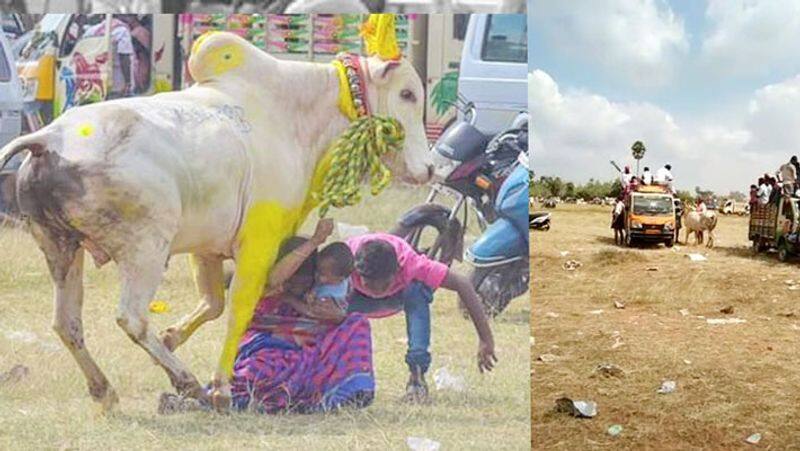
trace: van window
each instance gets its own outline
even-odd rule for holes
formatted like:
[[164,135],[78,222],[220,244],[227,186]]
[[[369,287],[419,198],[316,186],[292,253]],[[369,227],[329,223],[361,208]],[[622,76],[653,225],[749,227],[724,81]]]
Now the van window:
[[5,50],[1,44],[0,47],[0,82],[9,82],[11,79],[11,71],[9,61],[6,54]]
[[527,19],[525,14],[499,14],[489,16],[482,48],[482,60],[489,61],[523,63],[527,63]]

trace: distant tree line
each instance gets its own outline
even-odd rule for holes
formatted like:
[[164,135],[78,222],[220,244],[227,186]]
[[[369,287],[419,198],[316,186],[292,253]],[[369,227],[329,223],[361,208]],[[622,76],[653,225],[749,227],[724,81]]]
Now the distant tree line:
[[[619,179],[604,181],[592,179],[582,185],[563,180],[559,177],[541,176],[537,178],[531,177],[531,193],[533,197],[545,198],[558,197],[564,199],[570,198],[581,199],[588,201],[595,198],[616,197],[622,193],[622,185]],[[678,190],[677,197],[686,202],[693,202],[699,197],[705,198],[718,197],[713,191],[696,186],[693,192],[686,190]],[[743,202],[747,200],[747,196],[743,193],[738,191],[731,191],[725,198]]]

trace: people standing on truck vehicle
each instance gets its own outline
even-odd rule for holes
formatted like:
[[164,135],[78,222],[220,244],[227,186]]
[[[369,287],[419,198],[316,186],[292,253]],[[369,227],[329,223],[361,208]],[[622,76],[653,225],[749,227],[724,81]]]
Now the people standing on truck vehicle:
[[765,173],[765,176],[759,179],[759,185],[757,193],[759,205],[765,205],[769,203],[770,196],[771,192],[771,187],[767,179],[768,177]]
[[769,181],[771,188],[769,202],[773,202],[777,203],[781,197],[781,188],[778,182],[777,177],[777,173],[775,177],[771,176],[769,177]]
[[[133,80],[136,64],[136,56],[134,50],[132,37],[129,29],[125,22],[118,19],[114,18],[111,25],[111,37],[113,61],[113,76],[111,88],[108,97],[110,99],[130,96],[133,92]],[[105,22],[101,22],[92,26],[86,30],[85,36],[103,36],[105,33]]]
[[671,173],[671,164],[665,164],[664,166],[658,169],[656,173],[655,178],[656,183],[664,184],[668,184],[673,181],[673,177]]
[[635,176],[631,171],[630,166],[625,166],[622,173],[621,174],[621,181],[623,189],[624,191],[628,188]]
[[651,172],[650,171],[649,167],[645,167],[642,174],[641,179],[642,179],[642,183],[646,185],[651,185],[653,182],[653,176]]
[[622,195],[617,197],[612,214],[612,222],[611,227],[614,231],[615,244],[622,245],[624,242],[624,220],[625,206]]
[[[749,204],[751,209],[752,209],[754,205],[758,203],[758,186],[754,184],[750,184],[750,189]],[[759,178],[759,182],[760,184],[760,180]]]

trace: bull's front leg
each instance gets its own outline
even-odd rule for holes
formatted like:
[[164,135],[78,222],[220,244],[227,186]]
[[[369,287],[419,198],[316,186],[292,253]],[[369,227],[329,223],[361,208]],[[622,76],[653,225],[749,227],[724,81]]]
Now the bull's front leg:
[[192,313],[174,325],[161,332],[160,337],[165,346],[172,351],[182,344],[204,323],[218,318],[224,312],[225,297],[223,267],[223,258],[219,256],[192,255],[192,263],[196,286],[201,298],[200,303]]
[[249,209],[238,237],[239,246],[236,255],[236,267],[230,290],[231,299],[226,337],[213,382],[214,389],[211,395],[213,405],[219,411],[227,410],[230,406],[231,396],[230,384],[239,344],[249,325],[268,279],[268,274],[277,257],[279,249],[283,241],[295,232],[301,215],[300,211],[288,209],[275,202],[260,202]]

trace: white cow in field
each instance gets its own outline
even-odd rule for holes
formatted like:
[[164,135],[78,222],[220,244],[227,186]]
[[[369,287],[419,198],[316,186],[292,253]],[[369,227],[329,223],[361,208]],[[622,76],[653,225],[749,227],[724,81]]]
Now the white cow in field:
[[705,230],[709,232],[709,238],[706,246],[710,248],[714,246],[715,238],[714,230],[717,224],[717,213],[712,210],[708,210],[702,213],[696,211],[685,207],[683,216],[682,225],[685,231],[685,244],[689,245],[689,233],[693,233],[695,237],[695,244],[702,244]]
[[[216,393],[223,402],[239,341],[248,324],[282,240],[295,233],[314,204],[308,201],[309,190],[323,179],[325,164],[317,166],[328,146],[350,123],[338,106],[340,81],[333,65],[277,60],[231,33],[216,33],[197,40],[188,63],[195,85],[180,92],[106,102],[72,109],[40,131],[14,140],[0,151],[0,169],[14,154],[27,150],[31,153],[19,170],[17,190],[21,211],[29,218],[31,233],[44,253],[55,288],[55,329],[71,352],[87,379],[90,395],[106,409],[117,403],[117,396],[84,344],[81,314],[84,249],[89,251],[98,265],[113,259],[118,267],[122,285],[116,320],[123,330],[165,370],[177,391],[195,397],[206,396],[196,378],[172,351],[205,322],[220,316],[225,306],[222,261],[233,257],[237,265],[231,288],[231,310],[225,344],[214,378],[222,388]],[[424,88],[417,74],[408,61],[386,62],[373,57],[361,59],[367,87],[368,103],[375,114],[397,118],[407,132],[402,154],[386,159],[395,176],[409,183],[426,183],[432,172],[423,125]],[[148,324],[148,306],[161,282],[171,254],[192,253],[202,302],[192,314],[159,336]]]

